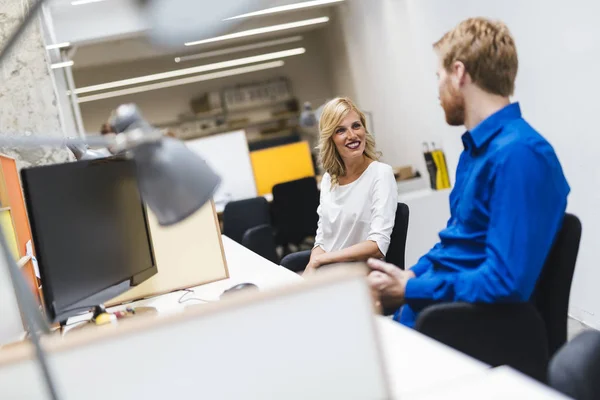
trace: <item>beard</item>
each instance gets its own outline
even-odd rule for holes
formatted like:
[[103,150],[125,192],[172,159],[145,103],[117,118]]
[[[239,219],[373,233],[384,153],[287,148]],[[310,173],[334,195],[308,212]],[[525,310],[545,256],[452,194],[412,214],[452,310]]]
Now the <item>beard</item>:
[[460,126],[464,125],[465,119],[465,103],[464,98],[461,93],[453,89],[449,84],[441,98],[441,105],[445,114],[446,122],[451,126]]

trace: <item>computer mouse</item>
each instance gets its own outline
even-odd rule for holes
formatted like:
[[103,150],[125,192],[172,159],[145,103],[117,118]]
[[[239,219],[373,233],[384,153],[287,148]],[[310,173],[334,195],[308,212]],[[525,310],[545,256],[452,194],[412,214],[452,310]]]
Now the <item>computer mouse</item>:
[[252,283],[241,283],[239,284],[234,286],[226,290],[222,293],[221,298],[225,296],[243,291],[258,291],[258,286]]

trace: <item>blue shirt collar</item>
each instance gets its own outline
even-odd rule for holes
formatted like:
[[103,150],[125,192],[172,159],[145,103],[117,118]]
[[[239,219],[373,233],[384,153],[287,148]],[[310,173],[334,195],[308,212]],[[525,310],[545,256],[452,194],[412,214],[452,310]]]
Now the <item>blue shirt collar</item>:
[[467,131],[462,137],[463,143],[466,149],[473,147],[476,149],[480,149],[496,135],[507,122],[521,118],[521,111],[519,103],[515,102],[504,107],[481,122],[474,128],[470,131]]

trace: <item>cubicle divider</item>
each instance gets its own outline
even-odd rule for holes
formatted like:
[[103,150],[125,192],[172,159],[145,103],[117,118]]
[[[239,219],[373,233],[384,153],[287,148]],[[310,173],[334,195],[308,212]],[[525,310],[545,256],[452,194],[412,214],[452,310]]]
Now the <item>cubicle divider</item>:
[[223,248],[219,224],[213,202],[209,202],[193,215],[175,225],[166,227],[160,226],[152,211],[148,209],[150,230],[158,273],[139,285],[106,303],[107,307],[192,287],[228,278],[229,274]]
[[[354,266],[323,272],[304,282],[268,292],[242,293],[220,302],[196,307],[181,314],[157,318],[139,316],[115,326],[71,332],[63,338],[53,337],[45,338],[43,345],[47,351],[52,374],[63,400],[128,399],[193,398],[216,399],[270,398],[275,399],[386,399],[391,398],[375,324],[371,292],[365,280],[366,271]],[[4,398],[44,399],[44,390],[30,344],[24,343],[0,352],[0,392]]]
[[[27,243],[32,240],[30,227],[28,219],[19,175],[16,162],[13,158],[4,155],[0,155],[0,201],[2,209],[0,216],[0,222],[4,230],[6,240],[7,240],[14,258],[18,260],[27,256]],[[29,285],[37,300],[41,302],[41,296],[39,290],[38,280],[36,276],[32,261],[28,259],[21,269]]]
[[256,197],[257,193],[245,130],[240,130],[187,141],[185,142],[188,147],[202,157],[207,163],[221,178],[221,183],[214,196],[214,200],[218,209],[223,209],[227,202]]
[[262,196],[272,193],[273,186],[278,184],[316,175],[308,142],[304,141],[302,142],[294,143],[251,152],[250,156],[254,173],[258,194]]

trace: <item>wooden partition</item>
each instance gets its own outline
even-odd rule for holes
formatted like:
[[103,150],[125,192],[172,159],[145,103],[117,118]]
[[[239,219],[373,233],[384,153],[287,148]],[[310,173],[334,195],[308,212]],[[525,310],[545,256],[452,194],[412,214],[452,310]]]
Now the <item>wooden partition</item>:
[[106,303],[110,306],[174,291],[224,279],[229,277],[221,240],[220,230],[213,202],[209,202],[193,215],[179,223],[168,227],[161,227],[152,212],[148,210],[150,228],[158,273],[138,286],[126,292],[120,296]]
[[[180,399],[193,398],[226,400],[255,399],[317,400],[321,399],[374,400],[391,398],[386,377],[375,324],[370,290],[364,279],[364,271],[327,271],[312,280],[270,292],[243,294],[178,315],[161,318],[135,318],[115,328],[70,333],[64,339],[50,338],[44,344],[62,400]],[[30,345],[22,345],[0,352],[0,396],[9,399],[42,399],[44,391]]]
[[[14,258],[18,260],[26,256],[27,252],[26,246],[27,242],[31,241],[31,231],[26,211],[20,179],[15,160],[9,156],[0,155],[0,206],[2,207],[0,211],[0,221]],[[23,273],[29,285],[37,300],[41,301],[39,289],[39,283],[33,267],[32,261],[28,260],[22,267]]]

